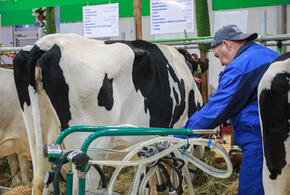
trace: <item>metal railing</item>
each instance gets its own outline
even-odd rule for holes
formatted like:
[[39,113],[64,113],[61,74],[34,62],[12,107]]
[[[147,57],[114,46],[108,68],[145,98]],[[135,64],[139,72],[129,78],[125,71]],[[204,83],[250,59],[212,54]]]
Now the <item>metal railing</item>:
[[[213,40],[213,37],[207,36],[209,37],[188,38],[178,39],[158,40],[151,40],[148,42],[163,44],[169,45],[178,48],[196,49],[198,48],[197,44],[211,44]],[[277,46],[278,41],[282,44],[278,47],[286,46],[290,46],[290,34],[269,35],[262,34],[260,34],[255,41],[260,42],[262,45],[267,46]]]
[[0,47],[0,54],[4,52],[19,51],[24,47]]
[[[213,37],[208,36],[208,37],[189,38],[177,39],[158,40],[151,40],[148,42],[156,43],[160,43],[168,45],[184,45],[203,44],[211,44]],[[290,34],[271,35],[266,35],[262,34],[260,35],[254,40],[260,42],[275,41],[283,41],[290,40]]]
[[[202,44],[211,44],[213,39],[213,37],[209,36],[207,37],[186,38],[179,39],[175,39],[157,40],[149,40],[149,42],[154,43],[164,44],[172,46],[179,48],[189,48],[187,49],[197,48],[197,46],[195,45]],[[289,46],[290,44],[290,34],[286,34],[270,35],[260,34],[255,41],[259,42],[262,44],[266,46],[277,46],[277,43],[269,43],[269,41],[273,41],[278,42],[279,40],[282,44],[282,46]],[[0,47],[0,54],[4,52],[16,51],[20,51],[23,47]]]

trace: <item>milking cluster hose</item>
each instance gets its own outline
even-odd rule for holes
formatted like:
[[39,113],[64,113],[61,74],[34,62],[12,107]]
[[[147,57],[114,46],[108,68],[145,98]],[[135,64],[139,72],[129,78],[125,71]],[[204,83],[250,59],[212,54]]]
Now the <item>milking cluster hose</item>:
[[[119,153],[123,153],[128,152],[128,154],[124,157],[122,161],[98,160],[90,160],[89,163],[92,164],[104,165],[113,166],[117,166],[111,178],[108,189],[108,193],[112,195],[113,189],[113,185],[118,175],[123,167],[128,166],[139,166],[133,182],[132,194],[137,194],[138,189],[140,181],[141,174],[143,171],[145,165],[157,161],[162,158],[173,152],[176,155],[187,160],[203,171],[215,177],[220,178],[226,178],[231,175],[233,170],[231,162],[229,157],[227,153],[222,146],[218,143],[210,139],[199,138],[195,138],[187,140],[178,138],[168,137],[157,137],[150,140],[135,145],[127,148],[127,149],[118,151],[105,149],[107,150],[95,148],[94,150],[100,152]],[[186,145],[197,145],[209,147],[219,153],[224,159],[228,169],[224,170],[217,169],[208,165],[192,155],[190,152],[184,151],[180,154],[180,149]],[[154,144],[162,143],[163,142],[170,142],[169,147],[150,157],[139,160],[129,160],[136,154],[145,147]],[[139,194],[145,194],[144,190],[147,183],[146,181],[152,176],[156,169],[150,169],[141,182],[139,190]],[[184,166],[182,169],[185,177],[189,186],[190,194],[195,194],[191,183],[191,178],[187,166]]]

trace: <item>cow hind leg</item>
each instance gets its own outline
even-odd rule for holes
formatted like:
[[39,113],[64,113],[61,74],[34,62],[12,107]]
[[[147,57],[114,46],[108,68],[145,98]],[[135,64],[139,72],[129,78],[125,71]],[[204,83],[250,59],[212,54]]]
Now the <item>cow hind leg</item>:
[[8,163],[10,168],[12,181],[12,186],[16,186],[21,184],[21,180],[19,176],[20,175],[17,175],[18,170],[20,169],[18,160],[17,155],[18,154],[13,154],[8,156]]
[[35,195],[41,195],[44,187],[43,178],[42,178],[38,176],[34,176],[33,181],[33,185],[32,194]]
[[32,171],[31,168],[31,161],[26,159],[23,157],[18,155],[18,160],[20,168],[22,181],[22,184],[25,184],[29,182],[30,181],[29,176],[29,172]]

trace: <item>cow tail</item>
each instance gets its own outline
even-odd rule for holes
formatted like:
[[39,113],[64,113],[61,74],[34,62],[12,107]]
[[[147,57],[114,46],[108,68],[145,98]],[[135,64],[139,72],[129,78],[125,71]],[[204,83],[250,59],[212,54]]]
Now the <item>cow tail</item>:
[[36,88],[35,73],[35,69],[39,59],[43,54],[45,51],[42,50],[36,45],[32,48],[28,62],[28,67],[27,65],[28,70],[27,71],[28,73],[29,83],[35,90],[36,92]]

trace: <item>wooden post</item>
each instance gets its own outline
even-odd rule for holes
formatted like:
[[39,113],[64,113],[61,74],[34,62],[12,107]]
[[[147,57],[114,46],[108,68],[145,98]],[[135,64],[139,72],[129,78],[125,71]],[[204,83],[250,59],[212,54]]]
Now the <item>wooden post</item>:
[[[205,105],[208,101],[209,97],[208,96],[208,70],[202,74],[201,90],[201,94],[203,99],[203,104]],[[205,60],[207,55],[207,51],[204,50],[200,50],[200,58],[201,60]]]
[[142,19],[141,4],[141,0],[133,0],[134,16],[135,25],[136,29],[136,40],[141,40],[142,38]]
[[[195,11],[196,19],[197,33],[198,37],[206,36],[210,36],[210,22],[209,18],[208,1],[202,0],[195,0]],[[207,71],[202,74],[201,92],[203,100],[203,104],[206,104],[208,101],[208,71]],[[207,52],[210,48],[210,44],[205,44],[201,45],[200,43],[199,47],[200,51],[200,57],[201,61],[206,59]]]

